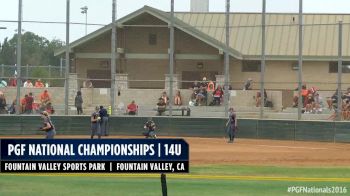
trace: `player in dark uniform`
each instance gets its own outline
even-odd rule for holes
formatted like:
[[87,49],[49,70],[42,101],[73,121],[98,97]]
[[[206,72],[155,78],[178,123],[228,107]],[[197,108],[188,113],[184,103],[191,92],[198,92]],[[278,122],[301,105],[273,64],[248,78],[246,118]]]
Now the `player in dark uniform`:
[[92,140],[95,135],[99,136],[98,137],[99,140],[101,138],[101,134],[100,125],[101,117],[99,115],[99,109],[98,105],[95,109],[95,113],[94,111],[91,115],[91,138]]
[[43,126],[41,127],[40,128],[41,131],[45,131],[46,133],[46,139],[54,139],[54,137],[56,133],[55,128],[49,116],[48,112],[44,111],[42,112],[41,113],[41,117],[43,120]]
[[101,119],[100,122],[101,135],[106,136],[108,136],[108,122],[109,116],[107,110],[102,106],[100,106],[99,115]]
[[155,133],[156,129],[156,125],[154,121],[153,122],[152,118],[148,118],[150,119],[144,124],[144,128],[146,131],[147,132],[143,132],[143,135],[147,137],[145,138],[155,138],[153,139],[157,138],[156,134]]
[[234,141],[235,134],[237,130],[237,120],[235,112],[233,108],[230,108],[229,111],[229,118],[226,124],[227,129],[227,133],[229,137],[229,139],[228,143],[233,143]]

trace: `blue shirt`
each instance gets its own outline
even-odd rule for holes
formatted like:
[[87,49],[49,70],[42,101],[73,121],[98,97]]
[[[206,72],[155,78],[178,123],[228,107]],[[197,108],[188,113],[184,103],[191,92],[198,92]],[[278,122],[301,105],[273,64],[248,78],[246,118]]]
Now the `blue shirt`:
[[106,117],[108,117],[108,114],[106,109],[104,108],[102,108],[101,110],[100,108],[99,115],[101,118]]

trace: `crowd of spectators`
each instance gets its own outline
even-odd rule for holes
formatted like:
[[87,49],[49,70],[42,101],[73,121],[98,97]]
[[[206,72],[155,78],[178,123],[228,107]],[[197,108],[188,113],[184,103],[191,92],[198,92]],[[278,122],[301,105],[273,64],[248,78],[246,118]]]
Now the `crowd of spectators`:
[[[340,109],[341,119],[344,120],[350,120],[350,88],[347,88],[346,92],[341,92],[341,111]],[[338,88],[333,95],[327,99],[327,104],[329,109],[334,111],[334,112],[328,119],[334,120],[336,118],[338,109]]]
[[49,113],[49,114],[53,114],[55,112],[53,106],[52,107],[51,97],[46,89],[39,96],[39,101],[41,102],[37,102],[32,92],[28,92],[30,93],[24,95],[24,97],[20,99],[20,107],[17,107],[16,100],[15,98],[10,105],[7,104],[6,99],[4,94],[1,90],[0,93],[0,114],[15,114],[17,109],[19,109],[20,114],[28,114],[39,113],[45,111]]
[[[36,88],[40,88],[49,87],[49,84],[46,82],[45,84],[40,78],[36,80],[34,84],[32,82],[30,79],[25,80],[23,84],[23,87],[27,88],[31,88],[35,87]],[[0,87],[16,87],[17,85],[17,77],[15,74],[12,78],[11,76],[7,82],[4,78],[0,79]]]
[[[215,83],[212,81],[207,81],[206,77],[205,76],[201,82],[195,81],[191,88],[193,91],[190,100],[189,105],[192,106],[200,106],[204,105],[215,106],[221,105],[221,104],[223,100],[224,91],[223,91],[221,86],[217,85],[215,89]],[[212,102],[208,103],[208,100],[209,96],[212,96]]]
[[[301,106],[306,109],[303,110],[303,112],[307,114],[310,113],[321,113],[322,111],[322,99],[319,94],[316,88],[314,87],[308,89],[306,86],[307,85],[302,85],[301,93],[302,97],[301,96],[302,101],[301,101],[303,105]],[[296,94],[293,98],[293,107],[298,107],[298,102],[299,98]],[[298,90],[298,87],[297,89],[294,90]]]
[[[310,113],[322,113],[323,103],[322,98],[316,88],[314,87],[307,89],[306,85],[302,85],[302,89],[301,91],[303,107],[303,112],[307,114]],[[345,93],[341,92],[341,104],[340,108],[341,118],[344,120],[350,120],[350,88],[348,88]],[[327,98],[326,101],[329,110],[333,111],[334,112],[328,119],[332,120],[336,118],[338,109],[338,89],[337,89],[332,96]],[[294,107],[298,107],[298,99],[299,99],[297,95],[295,95],[293,99],[293,105]]]

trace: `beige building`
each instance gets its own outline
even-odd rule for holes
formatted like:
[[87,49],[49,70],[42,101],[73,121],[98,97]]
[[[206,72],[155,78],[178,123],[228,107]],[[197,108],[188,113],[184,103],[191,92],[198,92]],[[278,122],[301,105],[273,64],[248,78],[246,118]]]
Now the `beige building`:
[[[117,25],[117,79],[126,80],[124,88],[165,88],[165,82],[166,76],[169,72],[169,27],[170,13],[146,6],[118,20]],[[205,75],[208,79],[220,82],[224,73],[225,23],[225,13],[177,12],[175,16],[175,55],[174,72],[179,80],[188,82],[178,83],[178,88],[187,88],[196,80],[201,80]],[[336,86],[338,43],[338,21],[343,21],[343,59],[346,66],[350,60],[350,15],[324,14],[305,14],[304,16],[303,79],[305,84],[315,86],[322,90],[334,90]],[[275,13],[266,15],[266,49],[267,61],[265,73],[266,88],[276,90],[293,89],[297,86],[298,32],[298,14]],[[230,82],[234,89],[241,89],[244,82],[247,78],[254,78],[253,88],[258,90],[260,77],[261,35],[261,13],[231,13],[230,44]],[[95,87],[110,87],[110,80],[111,25],[108,25],[70,44],[71,54],[71,73],[81,79],[77,85],[81,86],[83,79],[88,78],[92,80]],[[350,73],[350,67],[344,66],[343,83],[350,83],[350,79],[346,73]],[[64,55],[64,48],[56,52],[56,55]]]

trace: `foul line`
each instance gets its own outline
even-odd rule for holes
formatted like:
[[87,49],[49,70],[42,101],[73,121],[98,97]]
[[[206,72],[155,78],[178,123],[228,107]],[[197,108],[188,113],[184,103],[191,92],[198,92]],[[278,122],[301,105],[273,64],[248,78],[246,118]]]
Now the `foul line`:
[[279,148],[284,148],[299,149],[304,149],[319,150],[324,150],[329,148],[324,148],[310,147],[306,147],[290,146],[282,146],[266,145],[256,145],[259,146],[264,147]]
[[[167,174],[168,179],[190,179],[213,180],[236,180],[259,181],[278,181],[301,182],[350,182],[350,178],[320,178],[298,177],[277,177],[255,176],[243,176],[221,175],[205,175],[183,174]],[[90,174],[79,173],[73,174],[71,173],[67,174],[61,173],[39,174],[41,173],[23,174],[24,173],[18,174],[6,174],[2,173],[0,175],[9,176],[42,176],[53,177],[51,176],[60,177],[112,177],[135,178],[160,178],[160,174],[106,174],[88,173]]]

